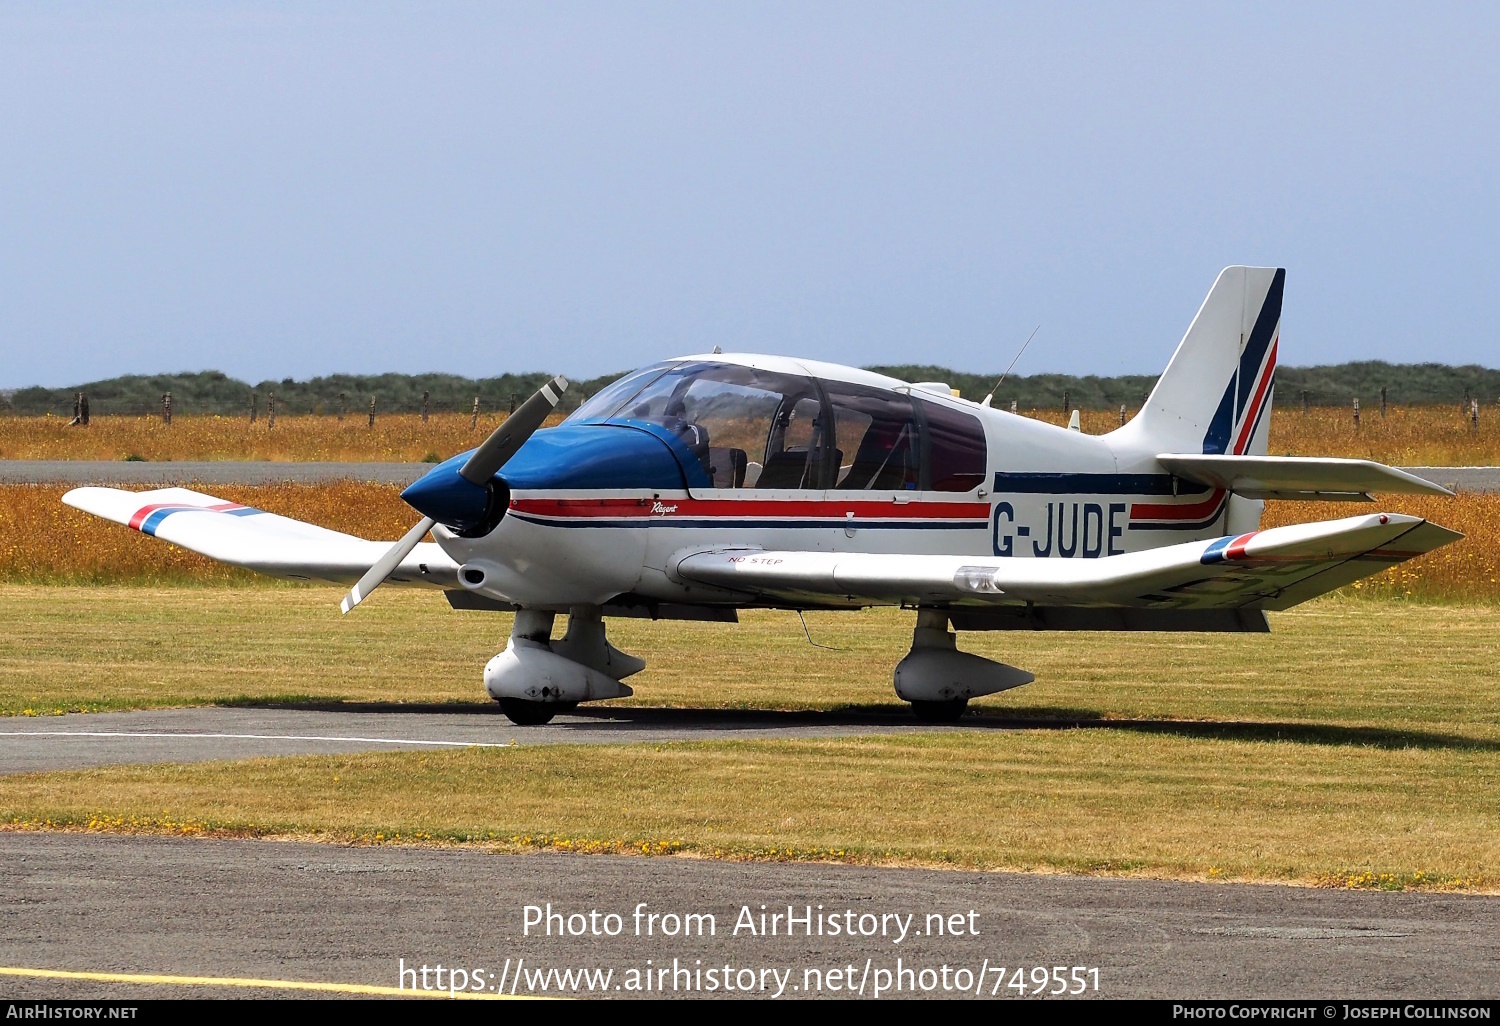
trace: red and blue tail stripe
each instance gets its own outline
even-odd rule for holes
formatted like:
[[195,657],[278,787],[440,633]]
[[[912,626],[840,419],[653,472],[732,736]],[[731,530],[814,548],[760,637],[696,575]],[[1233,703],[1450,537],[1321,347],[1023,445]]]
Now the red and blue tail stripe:
[[134,512],[127,525],[153,537],[164,519],[174,513],[189,511],[198,512],[215,512],[235,516],[255,515],[264,511],[234,503],[222,503],[209,506],[203,506],[180,503],[159,503],[145,506]]
[[1269,398],[1276,362],[1279,323],[1282,309],[1285,270],[1277,269],[1239,360],[1203,440],[1203,453],[1243,455],[1250,444]]

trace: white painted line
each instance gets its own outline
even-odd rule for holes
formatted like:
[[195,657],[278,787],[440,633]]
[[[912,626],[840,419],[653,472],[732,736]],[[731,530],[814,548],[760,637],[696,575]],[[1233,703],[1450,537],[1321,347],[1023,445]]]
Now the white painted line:
[[478,747],[513,747],[515,742],[497,743],[485,742],[328,736],[272,735],[214,733],[67,731],[0,731],[0,736],[24,737],[31,736],[58,737],[119,738],[165,738],[283,740],[367,743],[424,746]]

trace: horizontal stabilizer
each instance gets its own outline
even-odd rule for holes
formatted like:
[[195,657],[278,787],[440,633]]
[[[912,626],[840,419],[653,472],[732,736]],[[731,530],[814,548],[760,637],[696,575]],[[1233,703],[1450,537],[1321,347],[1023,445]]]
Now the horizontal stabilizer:
[[[74,488],[63,496],[63,503],[212,558],[268,575],[294,579],[313,579],[348,584],[358,580],[391,546],[390,542],[369,541],[183,488],[171,488],[140,492],[100,487]],[[392,582],[457,587],[457,565],[434,542],[420,543],[391,576]]]
[[1158,461],[1171,473],[1181,478],[1256,499],[1344,500],[1369,501],[1369,493],[1453,495],[1449,489],[1402,470],[1366,460],[1312,457],[1247,456],[1169,453],[1157,455]]
[[677,578],[784,603],[940,605],[952,608],[1011,606],[1162,609],[1281,610],[1463,537],[1420,518],[1397,514],[1373,514],[1324,522],[1304,524],[1093,559],[1061,559],[721,549],[683,553],[672,561]]

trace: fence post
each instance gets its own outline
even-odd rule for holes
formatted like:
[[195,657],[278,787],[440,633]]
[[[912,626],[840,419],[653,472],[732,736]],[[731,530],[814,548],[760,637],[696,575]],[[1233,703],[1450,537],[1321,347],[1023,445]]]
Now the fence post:
[[1360,402],[1357,396],[1353,400],[1353,414],[1355,430],[1358,431],[1360,424]]
[[257,393],[252,392],[250,399],[250,424],[256,424],[258,413],[258,397]]
[[1125,404],[1121,404],[1119,411],[1119,422],[1120,426],[1124,426],[1126,422],[1127,413]]
[[162,398],[162,418],[165,425],[171,426],[172,415],[171,392],[165,392]]
[[1014,414],[1018,413],[1018,399],[1012,399],[1010,407],[1010,412]]
[[479,410],[480,401],[478,396],[474,396],[472,407],[471,428],[471,432],[477,428],[477,421]]
[[1479,403],[1477,398],[1471,400],[1470,410],[1471,428],[1473,432],[1477,433],[1478,429]]
[[428,422],[429,414],[429,404],[430,390],[424,390],[422,398],[421,419],[423,423]]
[[376,398],[373,394],[370,399],[367,428],[373,429],[375,421]]
[[81,422],[82,426],[88,426],[90,421],[90,408],[89,399],[87,393],[80,393],[80,408]]
[[275,395],[273,391],[268,394],[268,429],[274,428],[276,413]]
[[69,426],[77,426],[81,424],[81,400],[82,392],[75,393],[73,404],[73,415]]
[[1064,391],[1062,407],[1064,416],[1067,416],[1070,411],[1070,392],[1067,390]]
[[1305,416],[1308,412],[1308,394],[1307,390],[1301,390],[1301,404],[1302,412]]
[[1383,420],[1386,417],[1387,407],[1387,387],[1381,387],[1381,398],[1380,413]]
[[341,423],[344,419],[346,410],[346,396],[344,392],[339,392],[338,397],[339,403],[337,420]]
[[517,396],[514,392],[509,395],[509,414],[514,414],[517,404]]

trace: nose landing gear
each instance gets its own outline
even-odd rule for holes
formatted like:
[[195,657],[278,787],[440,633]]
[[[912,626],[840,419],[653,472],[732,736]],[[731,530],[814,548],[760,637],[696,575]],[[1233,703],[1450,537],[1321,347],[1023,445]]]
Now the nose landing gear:
[[599,607],[574,607],[570,612],[568,630],[562,639],[551,641],[555,612],[519,609],[508,646],[485,667],[484,679],[487,692],[499,701],[502,711],[517,725],[547,724],[557,713],[575,710],[580,702],[630,696],[633,691],[619,679],[643,670],[645,661],[617,650],[607,641]]

